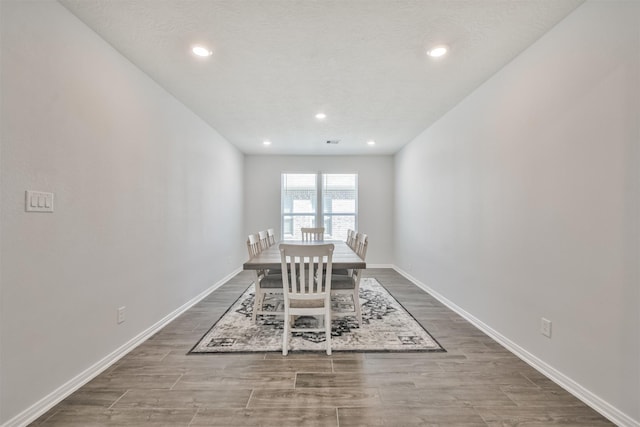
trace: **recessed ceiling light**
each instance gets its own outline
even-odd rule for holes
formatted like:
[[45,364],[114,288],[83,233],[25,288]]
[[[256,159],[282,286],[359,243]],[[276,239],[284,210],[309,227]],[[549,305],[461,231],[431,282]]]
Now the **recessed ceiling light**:
[[326,114],[322,113],[319,113],[314,116],[319,120],[322,120],[326,118]]
[[370,146],[372,146],[376,144],[377,143],[373,140],[369,140],[368,142],[367,140],[367,144]]
[[267,146],[271,145],[271,141],[268,140],[264,140],[263,143],[263,145]]
[[435,58],[444,56],[448,51],[449,49],[447,46],[443,45],[438,45],[427,51],[427,55],[428,55]]
[[212,51],[202,46],[196,46],[192,47],[192,49],[193,54],[194,54],[201,57],[207,57],[212,55]]

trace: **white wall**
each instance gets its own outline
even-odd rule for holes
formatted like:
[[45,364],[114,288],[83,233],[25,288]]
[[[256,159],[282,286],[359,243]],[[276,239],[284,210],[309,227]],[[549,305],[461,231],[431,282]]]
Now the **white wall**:
[[270,156],[245,156],[245,235],[269,228],[274,228],[280,237],[281,222],[280,218],[281,200],[280,196],[281,172],[292,172],[358,173],[359,192],[358,197],[358,230],[368,234],[369,242],[367,257],[367,264],[391,264],[393,259],[392,219],[393,203],[393,156]]
[[[396,263],[400,268],[564,376],[603,408],[627,423],[640,420],[639,216],[639,104],[640,4],[636,2],[587,2],[396,155],[395,213]],[[552,339],[539,334],[540,317],[553,321]]]
[[[242,236],[243,155],[55,1],[1,1],[2,70],[1,81],[1,254],[0,375],[1,385],[0,424],[16,416],[232,272],[245,260]],[[55,213],[24,213],[24,191],[29,189],[55,192]],[[127,321],[116,325],[116,307],[126,306]]]

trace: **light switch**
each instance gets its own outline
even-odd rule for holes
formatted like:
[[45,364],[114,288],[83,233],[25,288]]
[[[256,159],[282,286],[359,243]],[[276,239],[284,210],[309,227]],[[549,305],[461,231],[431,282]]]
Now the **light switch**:
[[35,191],[25,191],[25,207],[27,212],[54,212],[54,193],[49,192]]

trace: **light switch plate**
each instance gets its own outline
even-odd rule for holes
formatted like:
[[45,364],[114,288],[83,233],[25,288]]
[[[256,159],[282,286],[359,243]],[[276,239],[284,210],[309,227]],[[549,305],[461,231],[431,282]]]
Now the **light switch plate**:
[[551,321],[545,318],[541,318],[540,330],[541,334],[549,338],[551,338],[552,325]]
[[49,192],[35,191],[31,191],[27,190],[25,193],[25,208],[26,212],[54,212],[54,193]]

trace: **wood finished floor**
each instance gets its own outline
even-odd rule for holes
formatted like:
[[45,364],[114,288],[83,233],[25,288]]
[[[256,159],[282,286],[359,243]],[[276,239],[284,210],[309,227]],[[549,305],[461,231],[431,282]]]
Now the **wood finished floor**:
[[612,424],[509,352],[392,269],[370,269],[365,276],[376,277],[445,348],[448,353],[378,353],[290,354],[286,357],[272,353],[228,355],[186,355],[189,350],[252,282],[250,273],[242,272],[104,372],[30,425],[38,426],[300,426],[600,426]]

